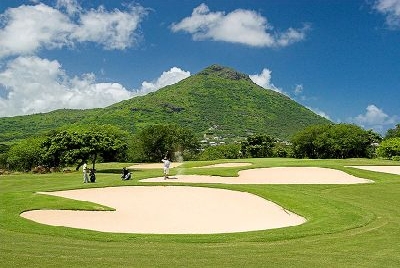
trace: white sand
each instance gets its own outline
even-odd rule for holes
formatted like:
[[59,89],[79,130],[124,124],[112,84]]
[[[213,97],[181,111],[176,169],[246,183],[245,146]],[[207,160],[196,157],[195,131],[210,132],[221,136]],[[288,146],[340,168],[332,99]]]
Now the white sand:
[[[239,232],[261,230],[294,226],[304,223],[305,219],[273,203],[255,195],[248,193],[222,189],[182,186],[127,186],[121,187],[96,188],[44,193],[45,194],[92,202],[114,208],[116,211],[81,211],[59,210],[39,210],[24,212],[21,216],[40,223],[51,225],[94,230],[104,232],[131,233],[180,234],[202,234]],[[187,175],[180,175],[173,179],[164,180],[163,177],[141,180],[145,182],[188,182],[242,184],[342,184],[369,183],[373,181],[355,177],[341,171],[332,169],[311,167],[276,167],[272,168],[252,169],[240,171],[238,177],[230,177]]]
[[224,177],[216,176],[194,175],[180,175],[172,176],[170,179],[164,180],[164,177],[150,178],[141,180],[141,182],[162,182],[207,183],[241,184],[347,184],[370,183],[373,181],[356,177],[339,170],[325,168],[311,167],[274,167],[268,168],[251,169],[240,171],[238,177]]
[[400,166],[348,166],[350,167],[367,170],[372,171],[381,172],[385,173],[396,174],[400,175]]
[[114,211],[80,211],[58,210],[35,210],[22,213],[22,217],[44,224],[94,230],[103,232],[134,233],[181,234],[202,234],[239,232],[270,229],[299,225],[305,222],[304,218],[292,213],[273,203],[250,193],[220,189],[180,186],[128,186],[124,187],[116,187],[98,188],[42,193],[79,200],[89,201],[117,209]]

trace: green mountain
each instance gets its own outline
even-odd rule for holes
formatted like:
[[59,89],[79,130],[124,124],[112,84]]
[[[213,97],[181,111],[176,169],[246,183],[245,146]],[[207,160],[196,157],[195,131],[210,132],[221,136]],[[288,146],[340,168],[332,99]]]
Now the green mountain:
[[59,110],[47,113],[7,118],[0,118],[0,142],[40,134],[64,125],[77,124],[110,124],[117,125],[129,131],[134,132],[149,124],[169,124],[173,123],[190,128],[199,135],[210,132],[228,137],[246,136],[253,133],[265,133],[281,139],[288,139],[293,134],[307,126],[317,124],[325,124],[332,123],[284,95],[272,90],[265,89],[252,82],[248,76],[231,69],[217,65],[213,65],[179,82],[143,96],[139,96],[101,109],[75,110]]

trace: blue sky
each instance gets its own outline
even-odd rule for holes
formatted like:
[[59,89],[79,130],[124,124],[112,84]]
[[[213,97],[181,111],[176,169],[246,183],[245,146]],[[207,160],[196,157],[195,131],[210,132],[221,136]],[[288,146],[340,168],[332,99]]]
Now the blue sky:
[[361,0],[357,1],[309,0],[220,0],[208,1],[186,0],[139,0],[134,2],[103,0],[82,1],[78,0],[1,0],[0,5],[0,117],[4,117],[44,112],[62,108],[83,108],[104,107],[119,101],[157,90],[166,85],[175,83],[202,70],[212,64],[227,66],[249,75],[253,81],[260,85],[280,92],[334,122],[355,123],[367,129],[372,129],[383,134],[400,122],[400,0]]

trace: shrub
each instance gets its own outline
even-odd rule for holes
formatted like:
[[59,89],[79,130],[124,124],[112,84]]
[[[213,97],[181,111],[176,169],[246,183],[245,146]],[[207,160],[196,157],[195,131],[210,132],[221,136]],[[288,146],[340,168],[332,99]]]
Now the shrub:
[[199,160],[207,160],[228,159],[235,159],[240,158],[240,144],[233,143],[235,144],[230,144],[215,146],[208,147],[203,151],[199,157]]
[[400,156],[394,156],[393,155],[392,160],[396,161],[400,161]]
[[394,138],[392,138],[382,141],[376,151],[377,155],[384,158],[393,159],[393,157],[399,156],[400,158],[400,138],[398,137]]

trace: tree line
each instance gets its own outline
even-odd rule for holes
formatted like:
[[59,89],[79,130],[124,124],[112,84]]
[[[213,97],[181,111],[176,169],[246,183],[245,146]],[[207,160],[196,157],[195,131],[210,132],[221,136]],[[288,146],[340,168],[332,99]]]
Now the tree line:
[[134,135],[113,125],[89,126],[74,126],[53,131],[45,135],[26,139],[9,146],[5,144],[0,144],[0,168],[9,170],[22,171],[29,171],[38,166],[49,168],[61,169],[67,167],[73,167],[78,170],[82,164],[86,162],[91,163],[94,170],[97,162],[159,162],[165,155],[174,161],[189,160],[204,160],[250,158],[279,157],[286,157],[320,159],[370,158],[379,157],[396,160],[400,160],[400,124],[389,130],[384,138],[370,130],[365,130],[358,126],[350,124],[333,124],[329,125],[316,125],[310,126],[295,134],[290,141],[281,141],[266,134],[259,134],[250,136],[239,142],[202,148],[197,137],[191,130],[175,125],[149,125]]

